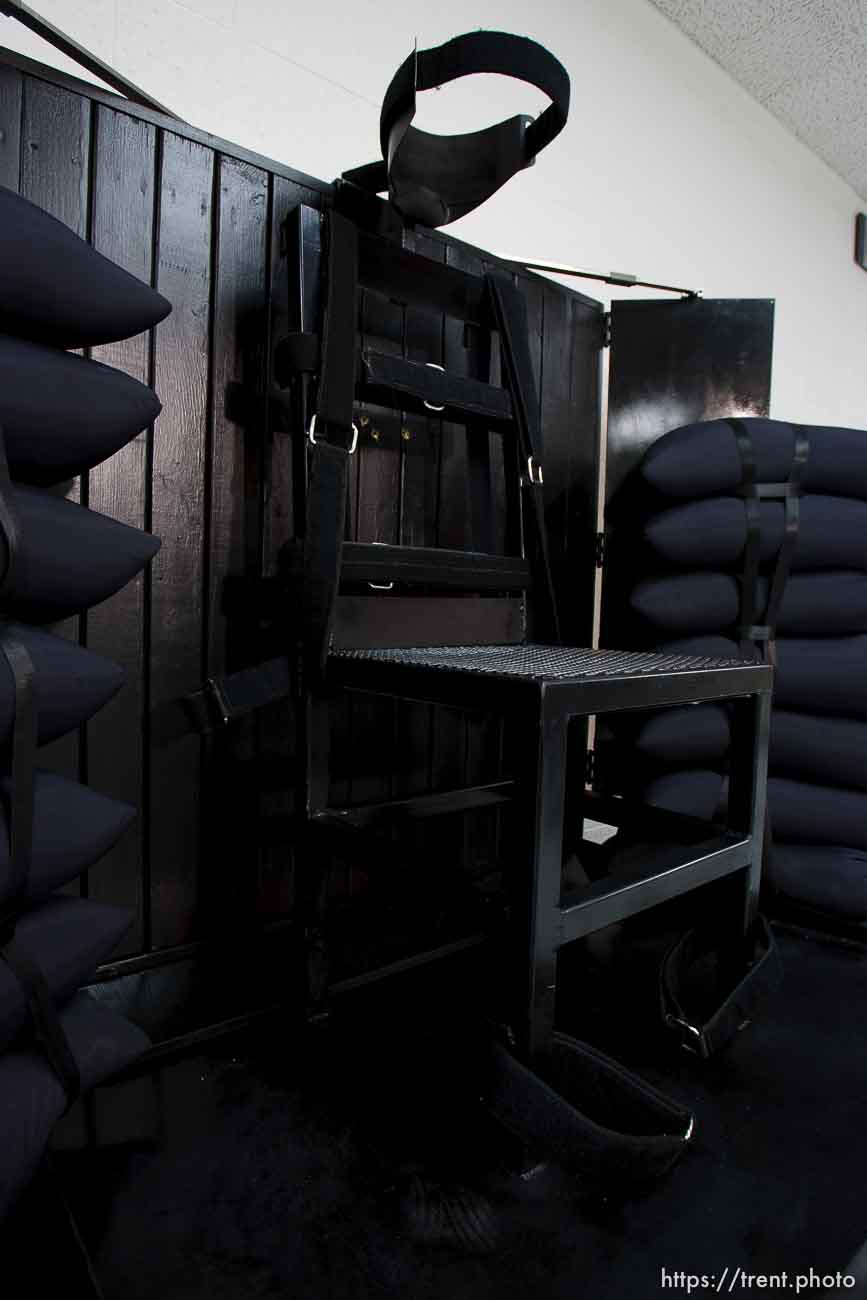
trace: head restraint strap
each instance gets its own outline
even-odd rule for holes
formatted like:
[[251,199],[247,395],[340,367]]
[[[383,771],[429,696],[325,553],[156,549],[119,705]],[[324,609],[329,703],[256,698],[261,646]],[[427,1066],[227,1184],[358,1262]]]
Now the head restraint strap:
[[[391,201],[406,217],[433,226],[445,225],[479,205],[521,169],[532,164],[537,153],[559,133],[567,119],[569,103],[569,77],[561,63],[543,47],[526,38],[500,32],[480,31],[459,36],[433,49],[412,52],[397,71],[384,97],[380,123],[380,140],[384,161],[344,173],[347,180],[378,193],[388,189]],[[475,73],[497,73],[532,83],[551,98],[551,104],[536,120],[519,116],[504,120],[481,131],[451,136],[432,135],[412,127],[417,93]]]

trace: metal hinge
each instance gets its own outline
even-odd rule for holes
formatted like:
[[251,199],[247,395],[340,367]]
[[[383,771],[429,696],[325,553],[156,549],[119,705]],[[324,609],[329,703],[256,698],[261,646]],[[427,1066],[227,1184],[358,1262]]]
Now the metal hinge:
[[595,535],[595,567],[602,568],[607,557],[606,552],[607,548],[605,532],[597,532]]
[[586,751],[585,766],[585,786],[593,786],[596,775],[596,752],[591,748]]
[[612,331],[611,312],[603,312],[601,319],[602,329],[602,341],[601,346],[604,348],[610,347],[612,339]]

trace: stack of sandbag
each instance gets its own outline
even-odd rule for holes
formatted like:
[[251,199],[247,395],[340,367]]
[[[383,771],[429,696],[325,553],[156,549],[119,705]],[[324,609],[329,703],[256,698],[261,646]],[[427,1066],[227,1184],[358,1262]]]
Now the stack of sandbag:
[[92,866],[122,834],[136,810],[39,766],[37,748],[73,730],[93,716],[123,685],[120,666],[45,628],[56,621],[91,608],[128,583],[157,552],[159,540],[58,496],[59,485],[108,458],[157,417],[161,406],[153,391],[118,371],[67,350],[126,338],[162,320],[171,308],[161,296],[100,255],[55,219],[9,190],[0,188],[0,972],[0,1220],[37,1167],[55,1122],[75,1096],[139,1056],[149,1043],[143,1032],[81,991],[80,987],[114,949],[132,920],[125,909],[55,892]]
[[[651,445],[639,470],[642,521],[631,550],[645,567],[629,590],[630,639],[685,653],[735,657],[768,655],[776,661],[768,788],[772,848],[771,879],[779,893],[801,904],[859,922],[867,921],[867,431],[752,419],[710,421],[677,429]],[[621,762],[629,748],[627,766],[650,802],[707,818],[724,807],[730,717],[725,706],[702,705],[646,715],[616,729]],[[755,593],[744,612],[744,585]]]

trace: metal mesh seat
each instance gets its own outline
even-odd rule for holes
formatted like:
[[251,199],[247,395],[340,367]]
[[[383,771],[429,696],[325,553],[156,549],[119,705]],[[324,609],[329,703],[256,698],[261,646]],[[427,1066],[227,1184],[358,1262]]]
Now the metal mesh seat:
[[652,652],[630,652],[533,644],[517,645],[346,649],[332,652],[331,658],[435,670],[454,673],[470,673],[505,678],[521,677],[539,681],[564,681],[579,682],[592,679],[710,671],[743,668],[742,660]]

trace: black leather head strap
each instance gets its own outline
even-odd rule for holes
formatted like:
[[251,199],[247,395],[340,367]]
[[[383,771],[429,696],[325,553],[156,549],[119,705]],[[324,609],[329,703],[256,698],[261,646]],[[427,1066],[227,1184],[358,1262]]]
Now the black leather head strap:
[[[549,51],[529,39],[502,32],[478,31],[456,37],[437,48],[413,52],[396,72],[383,101],[380,124],[380,141],[384,160],[343,173],[346,180],[377,193],[388,191],[391,203],[408,219],[433,228],[446,225],[480,205],[520,170],[534,163],[536,155],[560,133],[568,117],[570,86],[567,71]],[[497,73],[532,83],[553,101],[535,120],[525,115],[511,117],[481,131],[453,136],[436,136],[413,127],[417,93],[475,73]]]

